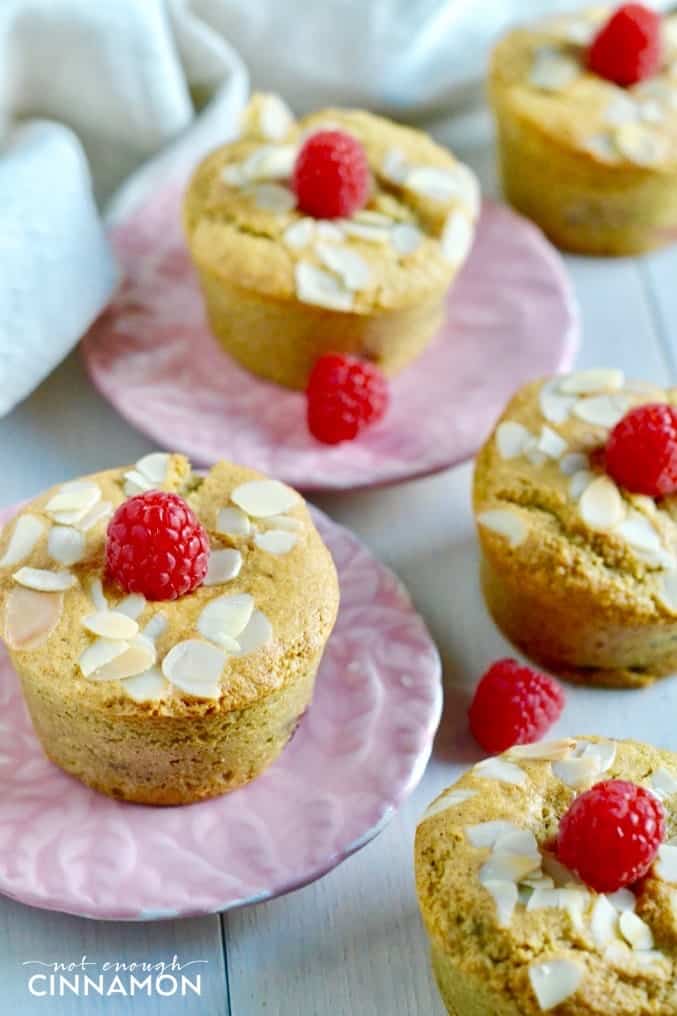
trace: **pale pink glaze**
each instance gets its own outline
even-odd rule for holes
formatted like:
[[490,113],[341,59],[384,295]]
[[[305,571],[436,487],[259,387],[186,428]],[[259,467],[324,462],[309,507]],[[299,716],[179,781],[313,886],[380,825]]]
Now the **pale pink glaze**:
[[[351,534],[316,511],[316,521],[333,554],[339,574],[342,600],[338,621],[321,665],[313,702],[291,742],[274,765],[256,781],[233,794],[195,805],[175,808],[154,808],[118,802],[90,790],[46,760],[34,735],[15,673],[4,650],[0,650],[0,892],[29,904],[95,918],[122,920],[150,920],[215,912],[285,893],[322,875],[376,835],[418,781],[428,759],[441,710],[440,662],[434,643],[398,580]],[[17,506],[0,511],[0,523],[14,515]]]
[[473,456],[512,392],[526,380],[568,368],[573,362],[579,335],[577,308],[561,260],[537,228],[505,207],[485,201],[473,252],[448,297],[448,318],[433,346],[392,382],[392,405],[386,420],[351,443],[331,448],[317,443],[305,430],[305,396],[265,383],[237,366],[216,343],[206,326],[201,295],[181,236],[179,214],[182,185],[173,182],[145,199],[129,219],[115,226],[113,240],[126,277],[118,295],[84,340],[84,357],[94,384],[121,414],[160,445],[185,452],[196,462],[207,464],[223,457],[248,464],[305,490],[345,489],[381,485],[439,471]]

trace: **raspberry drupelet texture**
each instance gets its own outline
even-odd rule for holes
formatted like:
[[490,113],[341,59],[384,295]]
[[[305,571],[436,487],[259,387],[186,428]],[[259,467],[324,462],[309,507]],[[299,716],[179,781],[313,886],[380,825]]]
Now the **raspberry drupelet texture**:
[[494,663],[483,676],[476,689],[469,711],[470,729],[478,743],[489,753],[500,753],[515,745],[530,743],[540,739],[561,714],[565,701],[564,692],[556,680],[529,667],[522,666],[512,659],[503,659]]
[[677,491],[677,408],[664,404],[652,404],[634,408],[618,423],[609,436],[605,451],[605,462],[607,473],[622,487],[629,491],[654,497],[662,497]]
[[593,40],[588,51],[587,61],[589,69],[600,76],[621,86],[632,85],[649,77],[659,70],[662,58],[661,18],[656,12],[640,3],[630,3],[620,6],[603,26]]
[[207,533],[188,504],[178,494],[156,491],[150,491],[131,498],[118,507],[108,526],[106,548],[106,563],[108,575],[127,592],[143,594],[148,600],[173,600],[190,592],[202,584],[207,572],[209,556],[209,542]]
[[608,893],[632,884],[647,873],[656,856],[665,834],[665,814],[660,801],[649,791],[631,782],[622,780],[609,780],[598,784],[576,797],[561,820],[557,842],[558,859],[569,869],[577,873],[586,884],[597,892]]
[[300,149],[295,164],[292,183],[299,209],[310,216],[327,219],[350,216],[363,207],[368,199],[370,186],[370,174],[366,154],[361,143],[351,135],[339,130],[322,130],[311,135]]
[[365,427],[380,420],[386,412],[389,400],[387,381],[377,367],[354,357],[336,354],[328,354],[317,360],[310,377],[307,390],[307,422],[310,431],[317,440],[327,444],[334,444],[355,439]]

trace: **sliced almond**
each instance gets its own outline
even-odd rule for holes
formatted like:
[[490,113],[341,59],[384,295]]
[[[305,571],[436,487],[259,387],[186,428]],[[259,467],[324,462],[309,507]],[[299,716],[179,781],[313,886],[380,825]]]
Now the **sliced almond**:
[[288,512],[300,502],[300,497],[293,489],[275,480],[253,480],[238,486],[231,494],[231,501],[249,515],[255,518],[263,518]]
[[[63,485],[56,494],[52,496],[45,506],[45,512],[53,517],[73,513],[81,517],[101,499],[101,491],[96,483],[88,481],[75,481],[75,482]],[[64,521],[61,517],[54,520],[68,524],[72,524],[76,519]]]
[[163,698],[167,695],[170,689],[169,683],[157,667],[152,667],[148,670],[135,676],[123,679],[121,683],[124,691],[129,697],[138,702],[153,701]]
[[589,528],[599,532],[607,532],[621,523],[626,513],[626,508],[618,488],[614,482],[607,476],[599,476],[586,488],[581,497],[579,504],[580,513],[583,520]]
[[280,529],[295,533],[299,533],[304,528],[302,521],[294,516],[282,515],[266,517],[261,523],[270,529]]
[[539,89],[550,92],[557,92],[565,89],[581,76],[581,67],[579,62],[551,46],[543,46],[536,50],[529,75],[529,83]]
[[374,224],[367,222],[355,221],[351,219],[341,220],[341,226],[344,232],[347,236],[373,243],[384,245],[391,243],[392,239],[392,221],[388,222],[385,226]]
[[583,885],[576,874],[564,866],[554,854],[546,850],[542,850],[542,865],[544,872],[552,877],[556,886],[560,887],[572,885]]
[[[89,649],[93,650],[97,646],[103,646],[102,655],[109,654],[109,659],[90,670],[92,658],[86,658],[87,650],[82,655],[80,659],[80,667],[84,675],[91,680],[103,681],[120,680],[143,673],[154,665],[156,661],[156,651],[152,642],[141,635],[137,636],[129,642],[123,640],[115,641],[104,639],[98,639]],[[113,652],[112,646],[122,647],[122,652]],[[84,673],[86,665],[89,673]]]
[[632,911],[626,910],[620,914],[619,921],[619,928],[621,933],[625,939],[631,946],[634,950],[648,950],[653,949],[654,943],[653,934],[648,924]]
[[191,639],[176,644],[162,661],[162,672],[170,683],[192,696],[200,698],[217,698],[221,695],[220,680],[227,658],[225,652],[209,643]]
[[270,93],[262,97],[259,110],[259,129],[263,137],[275,141],[280,140],[286,136],[294,122],[294,116],[285,102],[278,95]]
[[541,428],[541,433],[538,442],[538,449],[549,458],[556,460],[560,458],[567,450],[568,446],[566,441],[556,432],[546,425]]
[[381,175],[397,185],[402,185],[406,179],[409,172],[410,168],[404,155],[399,149],[391,148],[385,154],[381,168]]
[[614,134],[614,140],[620,153],[630,161],[641,166],[652,166],[661,161],[667,150],[667,138],[648,127],[635,123],[627,123],[618,127]]
[[560,471],[567,476],[573,476],[575,473],[589,469],[589,461],[588,456],[582,453],[568,453],[561,458],[559,465]]
[[526,774],[519,766],[496,757],[490,757],[476,764],[473,768],[473,773],[477,776],[485,779],[494,780],[514,785],[522,785],[526,779]]
[[496,430],[496,443],[500,456],[505,460],[510,460],[522,456],[532,438],[530,431],[519,422],[507,420],[499,424]]
[[595,480],[595,474],[591,471],[587,469],[583,469],[574,473],[571,477],[569,485],[569,494],[575,500],[579,500],[593,481]]
[[97,639],[84,650],[79,659],[79,667],[84,677],[90,677],[126,651],[130,647],[128,642],[115,640]]
[[506,853],[533,857],[537,860],[540,868],[540,854],[538,844],[533,833],[525,828],[502,832],[496,840],[493,849],[496,856]]
[[485,528],[507,539],[511,547],[515,548],[523,544],[528,535],[528,528],[526,522],[514,510],[507,508],[498,508],[485,511],[479,514],[477,518],[479,524]]
[[580,740],[577,746],[577,755],[581,758],[591,758],[595,759],[599,767],[599,772],[603,773],[608,771],[615,761],[617,750],[616,742],[612,740],[602,740],[597,742]]
[[321,220],[316,220],[316,235],[319,240],[325,240],[331,243],[341,243],[344,239],[344,227],[339,221]]
[[585,370],[579,370],[564,377],[560,382],[559,389],[563,394],[580,395],[589,395],[602,392],[618,391],[623,388],[625,381],[625,376],[622,370],[614,368],[594,368]]
[[628,888],[623,888],[606,895],[609,902],[619,913],[627,910],[634,911],[637,901],[635,896]]
[[13,579],[22,586],[39,591],[50,592],[64,591],[71,588],[77,584],[77,579],[68,571],[55,572],[47,570],[23,567],[13,574]]
[[132,593],[122,599],[115,607],[116,611],[126,615],[133,620],[137,620],[146,608],[147,602],[145,598],[142,594]]
[[81,561],[85,554],[86,541],[83,533],[72,527],[55,525],[49,530],[47,548],[51,558],[58,563],[67,566],[71,566]]
[[296,295],[300,301],[334,310],[347,311],[351,310],[353,305],[353,293],[341,279],[336,278],[333,274],[307,262],[298,262],[295,266]]
[[369,286],[371,275],[369,265],[361,255],[345,246],[320,242],[316,246],[316,251],[322,263],[339,277],[347,289],[351,291],[363,290]]
[[263,145],[253,151],[240,166],[240,174],[245,183],[255,183],[261,181],[273,181],[289,179],[292,175],[298,151],[296,145]]
[[677,614],[677,570],[670,570],[659,576],[657,580],[657,584],[656,593],[659,600],[671,613]]
[[519,826],[512,822],[507,820],[489,820],[470,826],[465,827],[465,833],[469,841],[474,847],[481,848],[493,848],[499,838],[504,835],[518,833],[522,831]]
[[217,514],[216,527],[216,531],[221,534],[234,536],[247,535],[250,531],[251,525],[247,514],[237,507],[228,506],[219,510]]
[[272,183],[260,183],[251,188],[251,195],[258,208],[278,214],[284,214],[293,210],[296,204],[296,198],[292,191],[280,185]]
[[144,637],[154,642],[164,634],[168,626],[168,622],[166,616],[159,611],[153,616],[145,626],[142,633]]
[[198,617],[197,626],[200,633],[207,639],[211,641],[219,641],[222,636],[228,636],[233,639],[237,639],[248,625],[254,611],[254,598],[248,594],[232,594],[219,597],[209,602],[203,609]]
[[83,626],[92,633],[103,638],[115,640],[126,640],[133,639],[138,632],[138,626],[137,622],[123,613],[113,610],[103,610],[87,616],[82,621]]
[[509,751],[510,757],[522,760],[533,760],[554,761],[564,759],[571,755],[577,743],[571,737],[558,740],[544,741],[531,744],[513,746]]
[[554,378],[542,385],[539,394],[539,405],[543,416],[549,423],[560,424],[566,422],[577,400],[575,396],[564,395],[559,391],[560,379]]
[[285,555],[291,551],[298,542],[298,536],[294,533],[281,530],[269,530],[263,533],[256,534],[254,541],[258,548],[274,555],[279,556]]
[[619,155],[617,147],[613,139],[609,133],[605,132],[599,132],[585,138],[581,143],[582,149],[605,163],[617,163],[619,160]]
[[597,948],[602,949],[619,937],[618,920],[618,912],[605,895],[600,893],[596,899],[591,913],[590,924],[590,933]]
[[479,873],[479,880],[482,885],[489,881],[511,881],[517,883],[526,875],[539,868],[540,864],[539,858],[529,855],[506,854],[493,854],[482,866]]
[[450,808],[459,806],[477,795],[477,791],[462,789],[457,789],[450,792],[446,792],[428,806],[423,816],[421,822]]
[[662,548],[659,536],[649,519],[639,512],[631,511],[626,519],[619,525],[615,531],[620,536],[634,549],[644,551],[659,552]]
[[30,514],[24,514],[17,518],[13,531],[6,549],[0,561],[0,568],[11,567],[15,566],[25,559],[31,554],[46,529],[43,521],[37,517]]
[[45,643],[57,626],[62,615],[63,601],[63,593],[53,593],[41,592],[18,586],[9,590],[5,604],[5,625],[4,636],[9,648],[17,650],[33,650]]
[[677,884],[677,845],[668,844],[664,844],[659,847],[658,860],[655,866],[656,872],[661,879],[672,884]]
[[563,957],[533,964],[529,968],[529,979],[541,1011],[547,1011],[556,1007],[568,998],[575,994],[583,979],[584,969],[580,964],[567,958]]
[[136,469],[141,475],[145,477],[154,485],[162,486],[166,481],[171,457],[169,453],[155,452],[142,457],[136,464]]
[[630,401],[624,394],[609,394],[595,395],[583,397],[577,400],[573,408],[573,414],[581,420],[592,425],[607,428],[612,428],[625,416],[631,405]]
[[153,483],[145,476],[137,470],[133,469],[128,471],[123,474],[124,483],[123,490],[126,497],[132,497],[153,489]]
[[600,764],[597,758],[591,756],[587,757],[566,759],[553,763],[552,770],[555,776],[569,787],[578,790],[592,786],[600,772]]
[[108,604],[104,594],[101,579],[97,577],[90,580],[89,585],[89,595],[92,602],[97,610],[104,610],[108,609]]
[[537,888],[532,894],[527,904],[526,908],[528,912],[544,909],[561,909],[560,890],[553,888]]
[[288,226],[283,235],[283,242],[288,246],[294,249],[302,249],[309,246],[313,242],[315,235],[315,223],[313,219],[307,218],[302,218]]
[[254,611],[247,625],[237,638],[240,646],[240,651],[238,655],[243,656],[254,652],[270,643],[273,638],[273,630],[269,619],[259,609]]
[[411,223],[401,223],[394,226],[390,232],[389,236],[391,244],[397,253],[403,256],[409,255],[415,252],[420,246],[424,238],[423,232],[416,226]]
[[208,587],[225,583],[237,577],[242,567],[243,559],[239,550],[232,548],[225,548],[217,550],[212,550],[210,554],[207,573],[203,581],[203,585]]
[[458,193],[458,186],[454,173],[448,169],[430,166],[414,166],[409,169],[404,180],[404,185],[406,189],[425,198],[438,202],[448,202]]
[[474,230],[473,225],[467,214],[461,208],[453,210],[447,218],[440,239],[443,257],[453,265],[459,265],[465,260],[471,248],[474,236]]
[[113,504],[109,501],[101,501],[91,509],[75,524],[77,529],[84,533],[88,532],[98,524],[108,519],[113,513]]
[[671,773],[664,766],[660,766],[652,775],[650,781],[651,789],[662,801],[677,794],[677,778]]
[[490,894],[495,901],[497,912],[497,923],[499,927],[506,927],[510,924],[518,898],[518,892],[516,884],[512,881],[490,880],[484,881],[484,887]]

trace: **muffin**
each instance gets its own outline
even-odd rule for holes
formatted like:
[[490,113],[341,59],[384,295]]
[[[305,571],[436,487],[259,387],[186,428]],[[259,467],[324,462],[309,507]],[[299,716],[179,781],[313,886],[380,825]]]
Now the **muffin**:
[[[518,747],[476,765],[432,804],[418,826],[415,847],[416,883],[421,915],[431,943],[434,976],[449,1013],[455,1016],[534,1016],[545,1011],[567,1016],[672,1016],[677,1012],[677,847],[670,840],[677,831],[677,755],[641,743],[584,737]],[[556,840],[561,819],[578,793],[598,781],[618,778],[639,784],[661,798],[666,818],[666,834],[645,879],[611,893],[598,893],[588,887],[556,857]]]
[[[184,225],[190,254],[197,270],[211,330],[227,352],[252,373],[293,389],[304,388],[316,359],[328,352],[355,354],[375,363],[389,375],[401,369],[423,351],[443,321],[446,292],[470,250],[479,208],[479,190],[475,177],[464,165],[422,133],[361,111],[329,109],[295,121],[277,97],[256,95],[245,113],[241,137],[211,153],[199,166],[188,187],[184,205]],[[299,212],[289,183],[299,148],[307,137],[323,128],[346,132],[363,144],[370,170],[371,187],[367,204],[348,218],[316,219]]]
[[665,16],[662,26],[662,56],[654,73],[634,84],[623,87],[587,69],[588,47],[613,10],[596,7],[574,15],[554,17],[510,32],[496,45],[490,65],[489,94],[496,122],[499,165],[505,195],[515,208],[535,221],[558,246],[574,252],[617,255],[640,253],[677,239],[677,15]]
[[[0,537],[0,630],[18,675],[37,736],[50,759],[85,784],[112,797],[148,804],[183,804],[226,793],[254,779],[281,753],[311,699],[316,671],[336,617],[339,595],[335,567],[301,497],[294,490],[245,468],[220,461],[204,476],[195,474],[181,455],[159,453],[144,457],[134,467],[106,471],[51,489],[27,505]],[[186,500],[209,537],[208,566],[202,585],[176,599],[148,600],[136,593],[125,594],[106,568],[106,532],[111,513],[129,497],[152,490],[174,492]]]
[[657,499],[621,490],[604,471],[602,451],[610,430],[634,406],[650,403],[674,403],[677,392],[626,380],[621,370],[599,369],[528,383],[514,396],[478,456],[474,476],[474,504],[481,554],[481,582],[486,603],[499,628],[519,649],[546,668],[572,680],[625,687],[643,685],[677,669],[677,501],[674,496]]

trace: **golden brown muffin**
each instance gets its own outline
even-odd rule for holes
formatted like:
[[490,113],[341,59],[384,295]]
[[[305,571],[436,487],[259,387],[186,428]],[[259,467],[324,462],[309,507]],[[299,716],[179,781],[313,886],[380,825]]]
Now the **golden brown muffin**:
[[586,47],[613,9],[595,7],[575,15],[554,17],[508,33],[493,50],[488,88],[496,120],[499,162],[506,197],[520,211],[535,221],[560,248],[583,253],[624,255],[642,252],[677,239],[677,15],[664,18],[665,62],[658,74],[626,89],[585,70]]
[[[446,290],[469,253],[479,208],[479,189],[473,173],[424,134],[361,111],[329,109],[295,122],[277,97],[257,95],[247,109],[240,138],[208,155],[194,174],[184,202],[184,224],[190,252],[197,269],[212,331],[226,350],[251,372],[291,388],[304,388],[315,360],[327,352],[347,352],[374,361],[389,375],[401,369],[422,351],[442,323]],[[366,151],[374,182],[367,206],[349,219],[317,220],[300,214],[288,184],[298,149],[307,135],[325,127],[341,128],[361,141]]]
[[[677,832],[677,755],[637,742],[584,737],[517,747],[503,755],[477,764],[433,803],[418,826],[415,849],[416,883],[421,914],[431,943],[433,970],[448,1012],[454,1016],[536,1016],[545,1011],[560,1016],[673,1016],[677,1011],[677,845],[669,841]],[[612,894],[598,894],[584,885],[551,853],[560,820],[577,793],[601,779],[626,779],[649,788],[662,799],[667,819],[667,837],[653,866],[642,882]]]
[[512,399],[477,459],[474,480],[474,505],[481,549],[481,577],[486,602],[498,626],[513,643],[542,665],[563,676],[581,682],[625,686],[643,685],[677,668],[677,499],[670,497],[658,501],[621,490],[603,473],[598,454],[614,424],[631,408],[647,402],[675,402],[676,390],[626,381],[621,370],[589,370],[526,385]]
[[[105,471],[52,489],[31,502],[0,536],[0,613],[2,634],[19,677],[36,732],[49,759],[88,785],[111,796],[148,804],[182,804],[224,793],[251,781],[281,753],[311,699],[316,671],[336,617],[339,595],[335,568],[301,497],[291,489],[245,468],[220,461],[204,477],[195,475],[184,456],[159,453],[141,459],[135,467]],[[147,602],[142,595],[126,595],[104,575],[106,526],[111,513],[126,497],[151,489],[174,491],[187,500],[208,532],[211,548],[207,575],[202,586],[175,601]]]

